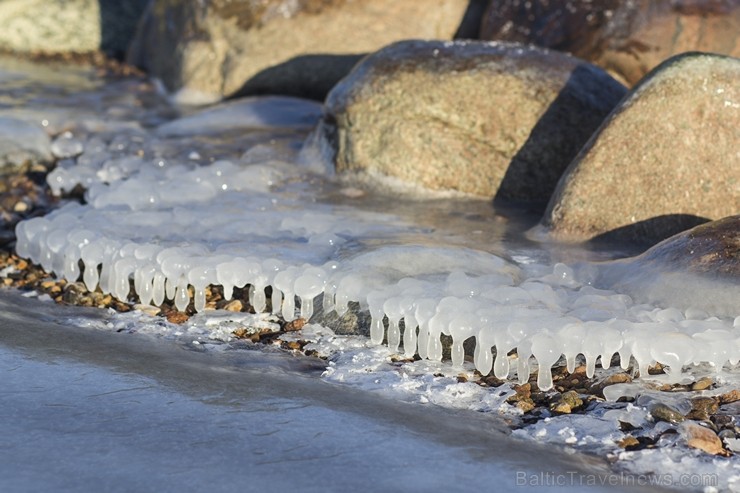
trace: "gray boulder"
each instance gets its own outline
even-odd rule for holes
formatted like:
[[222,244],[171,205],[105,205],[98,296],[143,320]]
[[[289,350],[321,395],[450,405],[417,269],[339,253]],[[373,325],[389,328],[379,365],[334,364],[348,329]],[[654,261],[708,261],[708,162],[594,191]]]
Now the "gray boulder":
[[584,144],[626,92],[625,88],[600,69],[573,57],[561,53],[510,43],[419,41],[403,41],[389,46],[365,59],[327,97],[322,131],[334,152],[338,172],[363,171],[391,176],[435,190],[454,190],[485,197],[545,204],[564,170]]
[[215,100],[227,96],[273,93],[322,99],[331,87],[349,71],[364,53],[374,51],[391,42],[411,37],[451,39],[461,25],[468,8],[469,0],[434,0],[421,3],[415,0],[383,0],[361,1],[335,0],[213,0],[205,3],[188,0],[154,0],[146,15],[129,53],[129,61],[161,79],[170,91],[184,90],[183,94],[200,95],[200,100]]
[[543,218],[543,224],[555,238],[569,241],[600,240],[654,243],[705,221],[730,216],[740,210],[740,60],[724,56],[694,53],[675,57],[662,64],[633,89],[584,148],[563,176]]

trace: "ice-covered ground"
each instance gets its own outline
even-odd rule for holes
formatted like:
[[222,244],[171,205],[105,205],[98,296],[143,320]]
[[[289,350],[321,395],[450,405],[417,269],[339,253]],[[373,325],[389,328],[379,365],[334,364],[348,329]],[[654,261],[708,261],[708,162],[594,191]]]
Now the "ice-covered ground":
[[[682,381],[713,374],[724,392],[739,384],[733,364],[740,358],[740,312],[719,316],[688,306],[654,305],[611,290],[594,288],[588,268],[571,269],[574,263],[619,255],[529,242],[523,235],[533,218],[493,209],[487,202],[459,197],[431,197],[406,185],[358,177],[334,178],[317,160],[317,148],[300,150],[310,123],[318,117],[316,105],[278,98],[239,101],[164,124],[169,110],[142,108],[140,86],[118,82],[117,91],[98,83],[55,99],[21,98],[16,112],[5,110],[4,114],[49,125],[48,115],[64,114],[67,132],[57,135],[50,148],[60,161],[47,180],[56,193],[84,185],[86,204],[70,202],[46,217],[20,223],[17,253],[40,262],[48,270],[127,300],[132,279],[137,295],[131,300],[145,304],[170,299],[182,310],[192,301],[199,313],[181,327],[139,312],[97,318],[69,316],[65,322],[105,330],[148,334],[218,353],[232,342],[234,329],[275,323],[269,313],[254,315],[206,310],[206,287],[220,284],[228,300],[235,287],[251,286],[250,301],[259,311],[270,309],[289,320],[318,311],[344,313],[354,301],[371,314],[370,337],[337,335],[319,324],[308,324],[298,336],[329,360],[322,379],[411,403],[487,413],[521,424],[521,416],[505,401],[513,391],[507,385],[490,389],[458,380],[458,375],[493,370],[497,377],[524,380],[539,367],[538,384],[545,390],[552,385],[548,369],[564,355],[570,370],[582,354],[589,374],[608,375],[596,362],[610,362],[616,352],[623,363],[642,370],[640,382],[620,389],[625,393],[640,394],[634,404],[605,402],[580,415],[552,417],[514,431],[516,436],[534,442],[548,442],[610,458],[614,471],[672,486],[704,490],[740,488],[740,463],[734,458],[714,458],[686,448],[679,434],[665,434],[660,448],[625,453],[616,443],[620,422],[630,422],[645,434],[658,436],[664,426],[646,415],[651,399],[673,399],[680,409],[687,402],[649,390],[646,367],[657,361],[668,366],[667,374],[651,380]],[[452,336],[451,362],[442,361],[441,334]],[[473,336],[477,344],[473,361],[465,360],[463,342]],[[16,93],[23,86],[18,77],[7,77]],[[417,353],[423,360],[408,360]]]

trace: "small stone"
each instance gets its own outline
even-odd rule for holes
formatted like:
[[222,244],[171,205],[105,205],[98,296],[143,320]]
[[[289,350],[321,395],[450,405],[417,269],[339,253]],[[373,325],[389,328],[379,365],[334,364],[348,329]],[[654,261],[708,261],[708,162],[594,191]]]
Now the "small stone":
[[283,331],[288,332],[292,332],[297,331],[301,329],[306,325],[307,321],[301,317],[290,322],[287,322],[282,329]]
[[158,307],[150,305],[137,304],[132,307],[136,310],[140,311],[150,316],[156,316],[161,313],[161,309]]
[[248,330],[244,327],[240,327],[236,329],[231,333],[237,338],[242,339],[248,338],[250,334]]
[[697,381],[692,384],[691,390],[696,391],[702,391],[710,388],[713,384],[712,378],[704,377]]
[[516,403],[516,407],[520,409],[525,413],[532,411],[535,407],[534,402],[530,399],[523,399],[525,400],[520,400]]
[[168,312],[167,312],[165,316],[170,323],[179,324],[185,323],[190,317],[186,313],[173,310]]
[[665,404],[661,403],[657,403],[650,408],[650,413],[656,421],[664,421],[676,424],[685,420],[685,416],[675,409]]
[[740,400],[740,390],[735,389],[720,396],[720,404],[723,405],[731,403]]
[[582,406],[583,402],[576,391],[568,391],[556,397],[554,401],[549,406],[551,411],[561,414],[570,414],[573,410]]
[[235,312],[241,312],[243,309],[243,304],[241,300],[236,299],[229,302],[225,305],[224,304],[223,309],[228,311]]
[[727,429],[723,429],[718,433],[718,437],[724,441],[725,440],[732,439],[736,439],[737,435],[734,430]]
[[689,447],[701,450],[709,454],[716,455],[727,455],[723,447],[722,442],[715,432],[705,427],[690,421],[686,421],[679,426],[679,431],[686,440]]
[[620,448],[627,449],[631,447],[636,447],[640,445],[640,442],[634,437],[630,435],[619,441],[617,444]]
[[709,420],[711,415],[715,414],[719,408],[719,403],[717,397],[696,397],[691,399],[692,407],[691,411],[685,416],[689,419],[702,421]]
[[591,386],[590,390],[593,394],[598,395],[603,397],[603,392],[605,388],[612,385],[626,383],[630,383],[633,379],[626,373],[618,373],[611,375]]

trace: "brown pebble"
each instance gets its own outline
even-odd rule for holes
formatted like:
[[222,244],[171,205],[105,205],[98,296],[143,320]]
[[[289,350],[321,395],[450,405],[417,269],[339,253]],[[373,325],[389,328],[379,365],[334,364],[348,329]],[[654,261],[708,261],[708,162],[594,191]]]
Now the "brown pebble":
[[286,332],[290,332],[297,331],[301,329],[306,325],[307,321],[303,318],[299,318],[292,321],[286,323],[282,329],[282,330]]
[[569,414],[574,410],[582,406],[583,402],[577,392],[571,390],[556,397],[549,405],[551,411],[561,414]]
[[516,407],[520,409],[525,413],[532,411],[535,407],[535,405],[531,399],[524,399],[517,402],[516,403]]
[[715,414],[719,408],[719,403],[717,397],[707,397],[702,396],[691,399],[692,408],[686,417],[689,419],[703,421],[709,420],[711,415]]
[[185,313],[173,310],[166,313],[165,315],[167,319],[170,323],[179,324],[185,323],[190,317]]
[[233,335],[238,338],[241,339],[248,338],[249,334],[247,329],[243,327],[239,327],[232,332]]
[[716,455],[728,455],[724,449],[721,440],[714,431],[693,422],[688,421],[681,424],[680,429],[681,433],[686,439],[689,447],[701,450],[709,454]]
[[226,304],[223,308],[225,310],[233,312],[241,312],[243,308],[243,304],[241,300],[235,299]]
[[704,377],[697,381],[692,384],[691,390],[696,391],[702,391],[710,388],[713,384],[712,378]]
[[618,442],[617,443],[618,446],[624,449],[627,449],[631,447],[635,447],[640,445],[640,442],[634,437],[630,435],[628,435],[623,439]]
[[735,389],[720,396],[720,404],[723,405],[731,403],[740,400],[740,390]]
[[633,379],[626,373],[622,372],[611,375],[600,381],[596,383],[590,387],[590,391],[594,394],[599,395],[603,397],[603,391],[606,387],[617,384],[624,383],[630,383]]

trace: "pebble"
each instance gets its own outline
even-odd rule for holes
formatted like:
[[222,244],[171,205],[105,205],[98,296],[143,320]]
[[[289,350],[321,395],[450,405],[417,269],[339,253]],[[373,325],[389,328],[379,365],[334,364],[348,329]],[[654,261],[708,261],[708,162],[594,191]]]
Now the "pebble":
[[228,311],[235,312],[241,312],[243,308],[243,304],[241,300],[235,299],[223,306],[223,309]]
[[740,400],[740,390],[736,389],[729,392],[725,393],[720,396],[720,404],[723,405],[731,403]]
[[702,391],[710,388],[713,384],[712,378],[704,377],[697,381],[692,384],[691,390],[696,391]]
[[665,404],[661,403],[657,403],[650,408],[650,413],[656,421],[665,421],[671,423],[679,423],[685,420],[685,416],[675,409]]
[[705,427],[690,421],[686,421],[679,426],[679,431],[686,440],[689,447],[697,449],[713,455],[727,455],[723,447],[722,442],[715,432]]
[[554,401],[549,406],[551,411],[560,414],[569,414],[574,410],[581,407],[583,405],[583,401],[580,397],[577,392],[571,390],[563,393],[556,397]]
[[718,398],[701,396],[691,399],[692,408],[686,417],[689,419],[703,421],[709,420],[711,415],[715,414],[719,408]]

